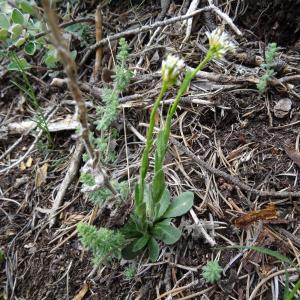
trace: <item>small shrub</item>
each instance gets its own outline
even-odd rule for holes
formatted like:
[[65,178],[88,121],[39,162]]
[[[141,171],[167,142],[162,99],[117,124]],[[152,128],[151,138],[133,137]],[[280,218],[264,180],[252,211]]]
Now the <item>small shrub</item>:
[[278,48],[276,43],[269,43],[267,47],[265,54],[265,63],[261,65],[262,70],[263,68],[264,73],[260,78],[258,83],[257,84],[257,88],[261,94],[265,93],[267,86],[269,80],[276,75],[276,73],[273,68],[278,58]]
[[206,282],[209,283],[214,283],[220,280],[222,271],[222,269],[217,261],[210,261],[201,269],[203,270],[202,275]]

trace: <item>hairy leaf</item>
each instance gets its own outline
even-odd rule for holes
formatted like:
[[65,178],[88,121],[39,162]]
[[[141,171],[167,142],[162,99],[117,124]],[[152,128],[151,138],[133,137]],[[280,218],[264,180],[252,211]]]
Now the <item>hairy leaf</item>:
[[191,192],[185,192],[181,194],[172,201],[169,207],[163,216],[165,218],[170,218],[180,216],[184,214],[190,210],[193,205],[194,194]]
[[167,224],[164,222],[160,222],[155,225],[153,229],[153,233],[154,237],[158,239],[158,240],[162,240],[164,243],[168,245],[173,244],[178,241],[181,235],[181,231],[177,228],[169,224]]
[[158,203],[160,200],[165,189],[165,178],[164,173],[162,169],[160,169],[154,176],[152,184],[152,195],[154,203]]
[[157,261],[159,254],[159,246],[157,242],[154,238],[151,238],[148,242],[148,247],[150,260],[153,262]]

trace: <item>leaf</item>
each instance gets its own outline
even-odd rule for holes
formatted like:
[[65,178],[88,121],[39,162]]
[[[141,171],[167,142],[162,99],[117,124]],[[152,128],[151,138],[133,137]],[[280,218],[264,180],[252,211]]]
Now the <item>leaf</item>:
[[51,68],[55,67],[58,62],[59,62],[59,58],[56,51],[54,50],[50,50],[45,54],[44,58],[44,62],[47,66],[47,67]]
[[168,208],[171,202],[170,201],[170,194],[167,188],[165,188],[165,189],[160,200],[160,201],[157,206],[156,205],[158,211],[155,220],[159,220],[164,214]]
[[3,41],[7,39],[8,35],[8,30],[3,28],[1,29],[0,30],[0,40]]
[[0,28],[8,30],[10,26],[10,22],[6,15],[2,13],[0,15]]
[[19,64],[18,64],[15,62],[13,62],[9,63],[8,68],[8,70],[12,71],[16,71],[27,70],[31,68],[31,65],[27,62],[25,58],[20,58],[18,61]]
[[165,153],[165,149],[166,149],[164,141],[164,132],[165,131],[161,130],[158,135],[157,140],[157,148],[155,154],[155,172],[156,172],[161,169],[162,169],[163,160]]
[[17,24],[24,25],[25,21],[24,15],[16,8],[14,8],[11,14],[11,18],[13,22],[13,23]]
[[19,7],[22,11],[31,15],[35,14],[34,13],[34,6],[27,1],[20,1],[19,3]]
[[152,237],[148,242],[148,247],[150,260],[153,262],[156,262],[158,258],[159,254],[159,246],[156,240]]
[[26,39],[24,38],[20,38],[13,44],[18,48],[23,45],[26,41]]
[[158,203],[160,200],[165,189],[165,179],[164,174],[162,169],[160,169],[154,176],[152,183],[152,195],[154,203]]
[[148,242],[150,238],[151,237],[147,234],[145,235],[144,235],[135,241],[133,246],[132,249],[135,252],[137,252],[141,250],[145,247]]
[[136,240],[135,240],[124,248],[122,249],[121,253],[123,258],[127,260],[131,260],[137,257],[141,251],[134,251],[133,248],[134,245]]
[[36,175],[35,180],[35,184],[36,188],[40,188],[46,181],[47,175],[48,165],[49,167],[48,163],[45,163],[41,168],[37,167]]
[[277,251],[271,250],[267,248],[256,246],[240,246],[236,245],[238,246],[229,246],[224,248],[222,247],[218,248],[221,249],[230,249],[253,250],[273,257],[279,260],[284,263],[286,263],[289,265],[298,269],[298,272],[300,272],[300,270],[294,262],[287,257],[283,255]]
[[27,42],[24,48],[24,51],[29,55],[34,55],[34,54],[36,51],[36,44],[33,42],[29,42],[28,44]]
[[144,195],[143,200],[146,205],[147,215],[150,216],[153,212],[153,208],[154,210],[152,195],[150,189],[150,187],[147,183],[144,188]]
[[156,224],[153,229],[153,233],[154,237],[158,239],[158,240],[162,240],[164,243],[168,245],[173,244],[178,241],[181,235],[181,231],[177,228],[169,224],[165,224],[165,221]]
[[180,216],[184,214],[190,210],[193,205],[194,194],[191,192],[185,192],[181,194],[172,201],[169,207],[163,216],[165,218],[170,218]]
[[273,203],[269,203],[267,207],[263,209],[249,212],[235,219],[234,222],[235,226],[240,228],[242,227],[246,227],[253,223],[254,222],[260,220],[268,221],[270,220],[274,220],[278,219],[278,213],[276,207]]
[[15,39],[19,37],[22,33],[23,28],[22,25],[18,24],[15,24],[10,27],[10,31],[12,34],[12,38]]

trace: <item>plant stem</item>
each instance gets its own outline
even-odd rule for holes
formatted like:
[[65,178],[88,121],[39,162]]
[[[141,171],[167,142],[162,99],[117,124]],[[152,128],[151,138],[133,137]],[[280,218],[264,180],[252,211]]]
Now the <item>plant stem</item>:
[[288,295],[286,299],[287,300],[292,300],[294,297],[296,293],[300,288],[300,280],[297,281],[297,282],[290,293]]
[[163,81],[163,84],[160,93],[155,102],[151,111],[149,127],[147,131],[146,139],[146,143],[142,158],[142,162],[140,174],[140,179],[139,188],[140,192],[139,197],[139,203],[141,203],[142,202],[144,189],[145,179],[149,166],[149,155],[153,142],[153,134],[154,130],[156,113],[163,97],[168,89],[169,86],[167,82]]
[[199,64],[196,69],[191,72],[187,72],[183,81],[176,96],[175,100],[172,105],[169,109],[166,120],[166,122],[164,130],[164,142],[166,146],[167,144],[170,134],[171,122],[174,114],[181,98],[187,90],[191,81],[196,75],[199,71],[203,69],[209,62],[209,61],[213,59],[214,55],[213,51],[209,50],[206,55],[204,59]]

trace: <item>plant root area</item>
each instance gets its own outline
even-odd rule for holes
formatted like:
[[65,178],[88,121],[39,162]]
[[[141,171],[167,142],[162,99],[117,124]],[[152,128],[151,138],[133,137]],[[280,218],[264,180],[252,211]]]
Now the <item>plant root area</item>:
[[[0,299],[75,299],[208,299],[212,300],[225,299],[283,299],[285,286],[291,290],[300,278],[294,267],[299,266],[300,248],[300,183],[299,179],[300,157],[299,147],[300,127],[300,1],[215,1],[216,7],[230,19],[233,25],[215,11],[209,9],[193,17],[189,34],[186,29],[190,25],[182,20],[139,31],[142,26],[163,22],[187,13],[192,1],[171,1],[164,14],[160,1],[129,1],[113,0],[110,4],[102,3],[102,38],[111,37],[123,33],[130,47],[129,64],[133,77],[125,93],[120,96],[119,116],[112,126],[116,134],[112,134],[104,150],[105,156],[113,156],[104,165],[112,179],[129,182],[131,192],[124,204],[110,200],[95,206],[81,190],[80,169],[84,164],[81,158],[75,177],[67,187],[61,204],[55,212],[55,223],[51,226],[50,217],[54,201],[70,166],[78,138],[74,121],[75,105],[65,83],[58,84],[54,79],[64,79],[65,74],[61,63],[50,69],[43,63],[42,52],[26,58],[32,66],[27,75],[39,102],[40,108],[51,124],[62,124],[66,127],[50,130],[51,142],[44,133],[38,137],[39,128],[24,129],[25,123],[36,119],[38,112],[13,82],[23,81],[19,72],[7,72],[7,60],[2,59],[0,67],[0,247],[4,254],[0,270]],[[82,246],[77,235],[76,226],[81,221],[115,230],[126,222],[133,207],[133,187],[139,175],[139,169],[150,112],[161,86],[160,71],[162,60],[170,53],[183,59],[187,67],[196,67],[208,49],[207,31],[211,31],[220,26],[233,37],[237,51],[211,63],[195,78],[181,101],[172,124],[171,138],[164,166],[167,184],[173,196],[183,191],[191,191],[195,193],[194,211],[201,225],[215,243],[213,248],[190,213],[174,221],[183,233],[181,239],[172,246],[161,245],[158,262],[150,263],[145,252],[134,261],[117,260],[93,270],[92,254]],[[100,68],[94,77],[95,55],[95,14],[98,1],[58,1],[56,9],[58,19],[71,50],[76,50],[76,60],[81,90],[87,104],[91,129],[95,134],[96,108],[104,105],[99,91],[111,84],[118,43],[117,37],[103,43]],[[268,83],[265,94],[258,93],[256,85],[262,75],[266,47],[270,42],[276,42],[279,49],[278,61],[274,67],[276,74]],[[217,260],[224,270],[221,279],[213,284],[204,281],[201,268],[210,260]],[[283,263],[277,258],[248,249],[225,248],[232,245],[265,247],[286,256],[293,262],[293,266]],[[161,125],[179,87],[175,86],[166,94],[157,117],[156,130]],[[210,6],[208,1],[199,1],[197,9]],[[74,20],[72,30],[63,24]],[[152,171],[154,155],[152,151],[150,167]],[[233,28],[238,28],[243,35],[238,35]],[[48,34],[45,39],[50,43],[51,38]]]

